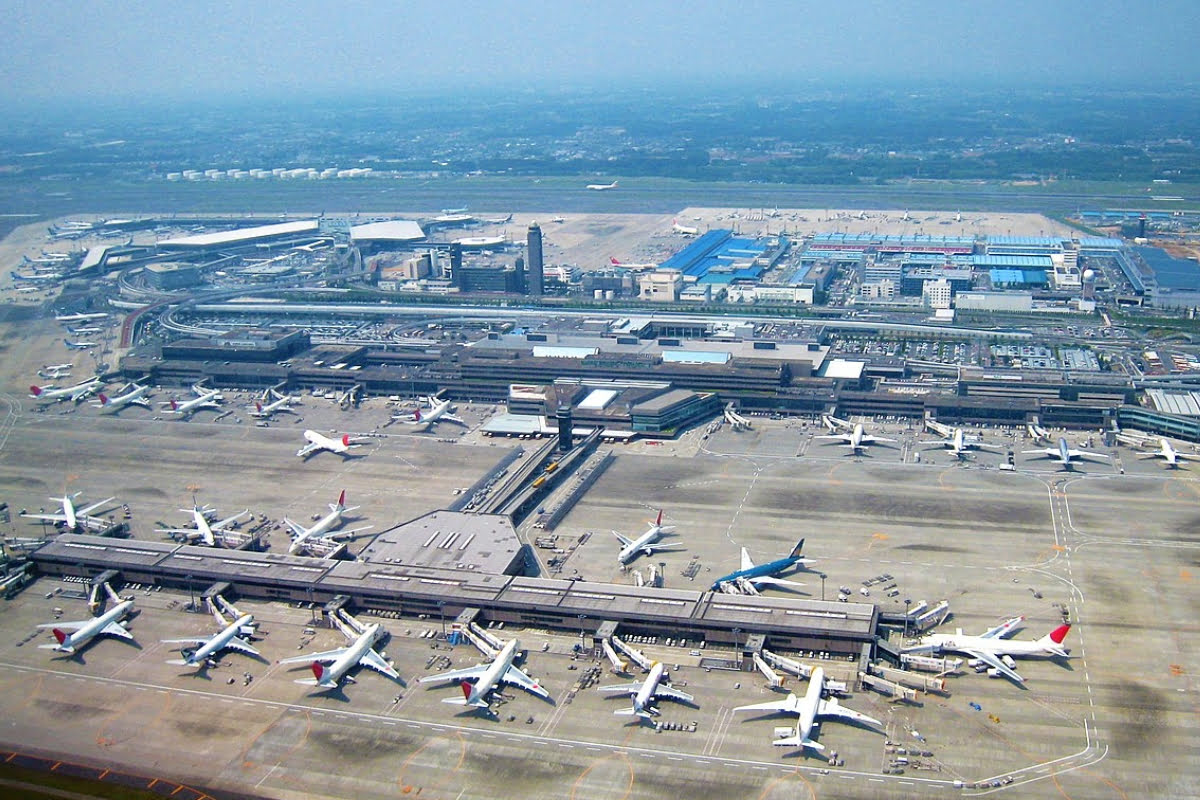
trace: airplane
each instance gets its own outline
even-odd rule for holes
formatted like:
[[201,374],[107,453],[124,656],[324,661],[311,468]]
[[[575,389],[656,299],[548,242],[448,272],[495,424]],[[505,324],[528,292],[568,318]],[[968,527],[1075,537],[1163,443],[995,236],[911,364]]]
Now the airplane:
[[700,232],[698,227],[685,226],[680,224],[677,219],[674,219],[672,227],[672,232],[685,236],[697,236]]
[[565,218],[561,216],[556,216],[551,219],[551,222],[559,224],[565,223]]
[[193,515],[194,528],[155,529],[155,532],[183,539],[188,542],[199,541],[206,546],[217,547],[217,535],[225,533],[228,527],[249,513],[248,509],[222,520],[213,523],[209,523],[209,515],[214,513],[211,508],[198,506],[194,503],[193,508],[179,510]]
[[843,430],[848,432],[842,433],[835,433],[813,437],[817,439],[836,440],[844,442],[843,446],[850,448],[853,454],[858,454],[868,446],[880,442],[895,442],[896,440],[884,437],[873,436],[865,433],[862,423],[853,423],[828,415],[823,415],[823,421],[831,431]]
[[75,531],[80,528],[103,529],[110,526],[106,521],[89,517],[91,513],[115,499],[111,497],[82,508],[75,508],[74,500],[82,493],[78,492],[70,495],[50,499],[60,503],[62,507],[62,512],[55,514],[38,514],[22,513],[23,518],[43,520],[65,525],[68,530]]
[[252,630],[254,625],[254,615],[244,614],[229,624],[221,617],[219,623],[225,626],[219,632],[208,638],[188,638],[160,640],[168,644],[186,644],[194,646],[181,649],[182,659],[167,660],[168,664],[193,667],[204,669],[212,658],[227,649],[258,657],[260,653],[241,637],[246,630]]
[[419,406],[409,417],[400,416],[395,418],[400,419],[407,425],[422,426],[420,431],[427,431],[439,421],[448,421],[459,425],[466,426],[465,421],[460,418],[449,413],[451,403],[449,399],[436,402],[433,397],[427,398],[431,408],[423,415]]
[[974,667],[985,666],[992,677],[1006,676],[1020,685],[1025,679],[1016,672],[1013,656],[1069,657],[1070,650],[1061,646],[1071,627],[1069,623],[1062,624],[1040,639],[1033,641],[1016,641],[1004,638],[1023,625],[1025,617],[1021,616],[1010,619],[978,636],[965,636],[959,628],[955,634],[932,634],[922,639],[919,644],[903,648],[902,653],[934,653],[957,652],[971,657],[970,665]]
[[294,554],[303,549],[307,544],[318,541],[334,541],[352,536],[354,534],[373,527],[369,525],[364,527],[343,531],[332,532],[333,528],[340,524],[342,515],[359,507],[345,507],[346,491],[342,490],[336,504],[329,504],[330,512],[307,528],[284,517],[283,521],[292,531],[293,540],[289,548],[289,554]]
[[74,654],[100,635],[111,635],[135,641],[133,637],[121,623],[132,610],[134,603],[133,599],[123,600],[105,583],[105,587],[116,604],[110,610],[98,617],[80,621],[47,623],[37,626],[42,629],[50,628],[58,644],[44,644],[39,647],[69,654]]
[[584,187],[588,190],[599,191],[604,191],[617,188],[617,181],[615,180],[610,184],[589,184]]
[[665,665],[660,662],[653,662],[649,675],[640,683],[636,682],[625,684],[600,687],[598,691],[608,693],[626,693],[632,695],[633,703],[631,708],[614,710],[615,715],[637,716],[642,719],[649,720],[660,713],[652,704],[654,699],[662,697],[690,704],[693,700],[692,695],[662,684],[665,677]]
[[939,425],[933,429],[945,438],[939,440],[918,442],[917,445],[935,445],[947,448],[950,453],[961,459],[968,458],[970,450],[980,448],[995,450],[1003,449],[998,446],[974,440],[968,440],[962,427],[950,429]]
[[307,443],[297,451],[296,456],[306,459],[313,454],[323,450],[335,453],[345,458],[352,456],[351,450],[361,445],[352,441],[349,434],[343,434],[340,439],[330,438],[312,430],[305,430],[303,435]]
[[15,271],[10,271],[10,276],[12,280],[16,282],[37,283],[45,283],[59,280],[61,276],[56,273],[52,273],[33,275],[27,275],[21,274]]
[[804,584],[779,578],[779,574],[796,566],[804,567],[813,561],[802,557],[801,553],[805,540],[801,539],[787,556],[759,565],[754,564],[744,546],[741,550],[741,566],[738,570],[716,579],[711,586],[711,591],[736,591],[747,586],[756,591],[764,585],[787,586],[803,586]]
[[84,341],[80,341],[72,342],[71,340],[64,338],[63,340],[68,349],[76,350],[83,349],[91,349],[99,346],[99,343]]
[[441,210],[441,214],[449,216],[458,215],[463,215],[468,213],[469,209],[468,207],[462,207],[458,208],[445,208]]
[[255,403],[255,410],[251,412],[251,415],[259,418],[270,418],[276,411],[280,411],[290,413],[297,413],[291,408],[291,404],[298,398],[290,395],[281,395],[271,389],[268,396],[277,398],[272,402],[264,406],[261,401]]
[[1060,436],[1057,447],[1021,451],[1025,454],[1038,455],[1056,461],[1059,465],[1071,470],[1074,460],[1086,457],[1097,457],[1107,459],[1111,457],[1102,453],[1072,449],[1068,444],[1065,438]]
[[333,620],[350,642],[346,647],[280,660],[282,664],[310,662],[314,678],[295,680],[299,684],[317,687],[321,690],[333,690],[338,688],[351,669],[361,666],[375,670],[396,681],[401,681],[400,676],[374,647],[386,634],[377,622],[363,626],[351,617],[345,624],[336,615]]
[[30,386],[30,397],[35,398],[40,404],[51,400],[62,401],[69,399],[77,403],[96,391],[101,384],[101,380],[98,376],[73,386],[59,389],[48,386],[41,387],[34,385]]
[[89,335],[102,333],[104,329],[99,327],[86,327],[72,328],[68,327],[68,331],[73,335]]
[[192,387],[196,398],[182,402],[172,399],[161,404],[170,407],[165,413],[177,414],[184,418],[190,417],[192,413],[205,409],[218,409],[223,397],[219,390],[205,390],[198,383]]
[[657,551],[679,549],[682,544],[656,544],[663,534],[671,533],[675,530],[675,526],[662,526],[663,511],[660,509],[655,521],[648,523],[649,529],[636,539],[631,539],[613,530],[613,534],[620,540],[622,546],[616,559],[622,564],[627,564],[641,554],[650,555]]
[[150,388],[148,385],[141,385],[134,383],[129,391],[124,394],[114,397],[109,397],[102,392],[98,394],[99,402],[91,405],[100,409],[101,414],[115,414],[125,407],[134,404],[150,409],[150,404],[145,397]]
[[61,314],[56,314],[55,319],[58,322],[83,322],[93,320],[104,319],[109,316],[107,313],[99,312],[93,313],[83,313]]
[[[420,683],[459,681],[463,692],[463,698],[446,698],[441,702],[477,708],[490,708],[486,697],[502,683],[515,685],[543,699],[549,699],[549,694],[537,681],[512,664],[520,644],[516,638],[506,643],[492,662],[468,668],[454,670],[422,678]],[[474,686],[469,682],[475,680]]]
[[489,224],[505,224],[511,222],[514,214],[510,213],[504,217],[500,218],[487,219],[483,220],[485,222]]
[[610,257],[610,262],[611,266],[619,268],[636,270],[649,269],[656,269],[659,265],[655,263],[632,263],[622,262],[614,257]]
[[52,381],[68,376],[73,368],[73,364],[60,364],[58,365],[46,365],[39,369],[37,374],[41,377]]
[[732,711],[769,711],[796,714],[799,718],[792,734],[773,740],[773,746],[810,748],[814,750],[825,750],[824,746],[812,739],[811,735],[819,717],[833,717],[874,726],[882,727],[883,723],[866,715],[841,706],[836,699],[823,700],[821,696],[824,686],[824,669],[816,666],[809,677],[809,685],[802,699],[791,692],[786,699],[736,707]]
[[1159,438],[1159,450],[1145,453],[1139,454],[1139,458],[1145,459],[1150,458],[1164,458],[1167,464],[1172,468],[1178,468],[1180,464],[1181,460],[1200,460],[1200,455],[1178,452],[1166,438]]

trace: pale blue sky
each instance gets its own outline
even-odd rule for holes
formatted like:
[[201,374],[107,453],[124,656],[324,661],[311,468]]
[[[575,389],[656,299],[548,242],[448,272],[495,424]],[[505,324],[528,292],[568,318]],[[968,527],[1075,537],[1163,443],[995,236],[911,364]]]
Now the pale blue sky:
[[244,2],[1,0],[5,23],[0,29],[0,100],[13,103],[92,96],[150,98],[352,93],[462,86],[551,86],[660,81],[703,83],[722,78],[768,79],[775,83],[950,80],[1179,86],[1200,81],[1200,1],[1163,0],[1145,3],[1062,0],[924,0],[799,2],[648,0],[456,2],[337,2],[250,0]]

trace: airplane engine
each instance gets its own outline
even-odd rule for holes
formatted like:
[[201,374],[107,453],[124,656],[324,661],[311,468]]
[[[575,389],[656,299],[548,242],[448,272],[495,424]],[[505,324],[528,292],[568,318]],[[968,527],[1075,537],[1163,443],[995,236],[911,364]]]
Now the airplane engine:
[[1001,655],[1001,660],[1008,668],[1012,669],[1016,669],[1016,663],[1012,657],[1008,655]]

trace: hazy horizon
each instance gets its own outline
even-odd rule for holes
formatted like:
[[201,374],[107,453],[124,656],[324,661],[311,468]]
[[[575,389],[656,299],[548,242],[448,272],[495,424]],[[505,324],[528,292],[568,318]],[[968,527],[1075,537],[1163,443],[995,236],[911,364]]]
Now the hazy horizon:
[[131,7],[53,2],[8,4],[9,25],[0,32],[0,64],[6,77],[0,99],[17,109],[88,102],[254,102],[273,99],[427,95],[452,92],[519,91],[602,91],[615,87],[696,90],[761,86],[763,92],[942,84],[990,86],[1176,89],[1200,84],[1200,60],[1192,47],[1200,28],[1194,4],[1173,1],[1134,7],[1116,2],[988,2],[964,4],[930,0],[805,5],[780,13],[780,4],[752,0],[735,8],[712,2],[533,3],[522,0],[447,15],[445,5],[364,3],[331,9],[310,1],[195,6],[154,0]]

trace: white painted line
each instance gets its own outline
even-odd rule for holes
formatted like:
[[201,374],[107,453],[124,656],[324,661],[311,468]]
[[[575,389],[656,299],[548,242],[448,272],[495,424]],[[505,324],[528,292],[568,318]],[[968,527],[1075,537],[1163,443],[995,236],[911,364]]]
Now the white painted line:
[[395,722],[385,721],[383,724],[386,726],[395,726],[398,724]]
[[576,745],[561,743],[557,744],[561,748],[569,749],[573,749]]

